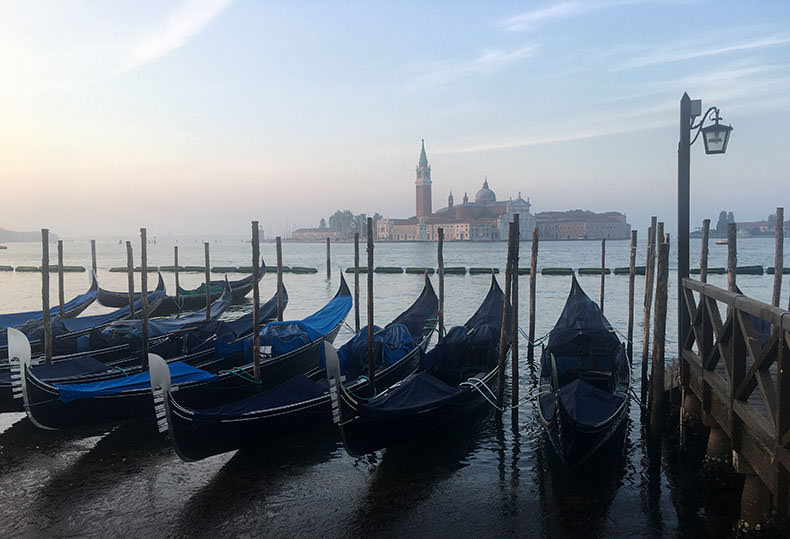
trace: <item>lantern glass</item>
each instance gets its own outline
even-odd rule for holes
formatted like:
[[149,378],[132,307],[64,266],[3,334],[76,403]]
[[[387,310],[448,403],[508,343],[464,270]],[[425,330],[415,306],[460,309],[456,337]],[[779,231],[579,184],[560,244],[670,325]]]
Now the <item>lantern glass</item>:
[[732,127],[723,125],[717,123],[702,129],[703,140],[706,154],[722,154],[726,152],[728,141]]

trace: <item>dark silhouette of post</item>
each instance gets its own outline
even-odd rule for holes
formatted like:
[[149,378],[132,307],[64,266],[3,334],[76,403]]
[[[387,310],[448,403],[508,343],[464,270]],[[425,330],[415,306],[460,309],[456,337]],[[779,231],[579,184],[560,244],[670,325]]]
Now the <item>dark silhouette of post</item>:
[[205,317],[206,321],[209,321],[211,317],[211,287],[210,264],[210,255],[209,248],[210,250],[209,242],[204,242],[205,268]]
[[445,332],[444,319],[444,262],[443,255],[444,233],[444,229],[441,227],[438,228],[438,242],[437,255],[438,269],[439,291],[438,324],[439,339],[443,337]]
[[497,405],[501,411],[504,404],[505,367],[507,354],[506,353],[506,348],[508,344],[507,336],[510,324],[510,305],[513,250],[513,242],[514,238],[513,227],[513,222],[509,226],[507,260],[505,274],[505,283],[504,298],[499,342],[498,345],[498,357],[497,390],[496,394],[497,400]]
[[514,214],[513,219],[513,254],[511,264],[512,295],[511,308],[511,401],[514,417],[517,417],[517,406],[519,398],[519,376],[518,353],[518,341],[519,327],[518,314],[519,274],[518,270],[519,264],[519,245],[520,239],[519,218],[519,214]]
[[148,365],[149,335],[148,320],[147,280],[147,233],[146,228],[140,228],[141,240],[141,302],[142,340],[141,363],[143,370],[148,370]]
[[710,219],[704,219],[703,223],[701,243],[700,268],[700,282],[707,283],[709,244]]
[[134,298],[134,266],[132,246],[131,241],[126,241],[127,263],[127,277],[128,299],[128,303],[130,311],[130,318],[135,319]]
[[327,280],[331,280],[331,268],[330,245],[330,239],[328,236],[326,239],[326,268]]
[[368,352],[368,377],[372,392],[375,392],[375,366],[376,354],[374,349],[373,334],[374,315],[373,268],[373,253],[374,249],[372,231],[372,218],[368,217],[367,220],[367,330]]
[[628,315],[627,338],[627,353],[629,361],[633,363],[633,344],[634,322],[635,279],[636,267],[637,237],[637,230],[631,230],[630,258],[629,263],[629,277],[628,300]]
[[656,285],[656,300],[654,316],[654,332],[651,377],[650,406],[650,434],[653,442],[660,440],[663,422],[664,380],[665,374],[665,343],[668,291],[668,265],[669,243],[665,241],[660,241],[657,246],[658,252],[657,278]]
[[678,251],[677,264],[677,272],[678,284],[677,288],[678,326],[678,343],[685,343],[685,332],[690,324],[688,312],[685,306],[681,284],[689,275],[689,243],[690,167],[691,129],[693,122],[691,100],[685,91],[680,101],[678,161],[677,198],[677,232],[678,236],[677,247]]
[[276,293],[277,301],[277,321],[283,321],[283,300],[281,291],[282,287],[282,254],[281,237],[277,236],[275,240],[276,244],[277,274],[277,289]]
[[92,239],[90,240],[91,254],[91,267],[95,277],[97,273],[97,269],[96,246],[96,240]]
[[360,331],[360,319],[359,296],[359,257],[359,232],[355,232],[354,235],[354,305],[355,327],[355,333]]
[[655,247],[657,232],[657,216],[651,217],[651,226],[648,230],[648,239],[646,260],[645,277],[644,316],[644,328],[642,358],[641,373],[641,401],[646,403],[648,391],[648,366],[650,339],[650,317],[652,309],[653,288],[655,268]]
[[774,275],[773,298],[772,304],[778,308],[780,302],[783,267],[783,253],[784,231],[784,222],[783,207],[777,207],[776,212],[776,243],[775,252]]
[[528,350],[528,362],[531,367],[534,366],[534,342],[535,338],[536,308],[536,285],[537,263],[539,240],[539,234],[538,229],[536,226],[533,230],[531,251],[530,274],[529,307]]
[[[42,264],[41,268],[42,276],[42,320],[44,332],[44,345],[45,363],[50,364],[52,360],[52,332],[50,316],[50,305],[49,294],[50,290],[49,275],[49,229],[41,229],[42,237]],[[63,316],[64,312],[59,312],[60,316]]]
[[728,257],[727,264],[728,286],[728,290],[732,292],[736,291],[737,256],[737,227],[736,223],[728,223]]
[[65,302],[64,279],[63,244],[62,240],[58,240],[57,246],[58,254],[58,285],[59,307],[60,316],[63,317],[65,310]]
[[179,271],[178,246],[174,246],[174,261],[175,275],[176,297],[176,302],[180,310],[181,303],[180,305],[180,292]]
[[602,238],[601,243],[601,264],[600,287],[600,306],[602,313],[604,309],[605,285],[605,264],[606,240]]
[[260,273],[259,262],[260,258],[259,231],[259,221],[252,221],[252,236],[251,240],[252,246],[253,300],[253,352],[254,374],[255,382],[260,384],[260,323],[258,310],[260,305],[259,278]]

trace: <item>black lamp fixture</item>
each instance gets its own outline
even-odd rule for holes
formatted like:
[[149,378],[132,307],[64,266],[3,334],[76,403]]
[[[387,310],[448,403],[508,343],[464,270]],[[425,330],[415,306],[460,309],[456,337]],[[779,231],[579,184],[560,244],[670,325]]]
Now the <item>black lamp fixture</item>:
[[[702,135],[706,154],[724,154],[726,151],[730,134],[733,129],[730,125],[724,125],[720,123],[721,118],[719,109],[716,107],[710,107],[702,117],[698,124],[692,126],[692,130],[696,128],[697,132],[691,143],[692,145],[701,133]],[[702,126],[709,117],[714,123],[705,127]]]

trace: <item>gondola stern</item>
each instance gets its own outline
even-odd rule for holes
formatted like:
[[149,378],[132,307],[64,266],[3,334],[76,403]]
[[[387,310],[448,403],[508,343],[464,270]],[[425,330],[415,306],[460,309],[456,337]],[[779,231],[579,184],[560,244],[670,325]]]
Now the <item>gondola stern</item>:
[[160,433],[171,431],[172,427],[170,417],[169,404],[171,381],[169,368],[165,360],[157,354],[149,353],[148,357],[150,376],[150,382],[153,399],[157,427]]

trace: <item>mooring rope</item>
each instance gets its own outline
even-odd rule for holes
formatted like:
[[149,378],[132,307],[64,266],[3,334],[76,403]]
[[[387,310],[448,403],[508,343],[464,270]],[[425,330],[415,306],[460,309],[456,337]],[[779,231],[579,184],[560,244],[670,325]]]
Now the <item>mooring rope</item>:
[[[358,400],[369,401],[375,398],[378,394],[376,389],[374,385],[374,394],[370,397],[363,397],[355,394],[349,389],[345,389],[348,393]],[[365,375],[360,375],[357,380],[362,380],[369,383],[369,378]]]
[[127,372],[125,370],[118,366],[112,366],[116,369],[120,371],[123,375],[128,377],[129,376]]
[[255,378],[244,371],[244,369],[240,367],[235,367],[228,370],[220,370],[219,373],[222,374],[232,374],[241,378],[251,383],[257,384]]

